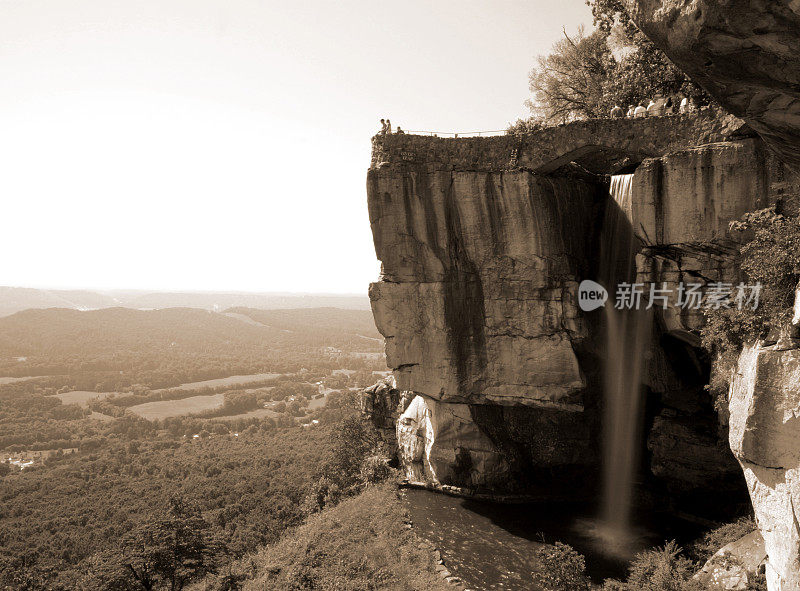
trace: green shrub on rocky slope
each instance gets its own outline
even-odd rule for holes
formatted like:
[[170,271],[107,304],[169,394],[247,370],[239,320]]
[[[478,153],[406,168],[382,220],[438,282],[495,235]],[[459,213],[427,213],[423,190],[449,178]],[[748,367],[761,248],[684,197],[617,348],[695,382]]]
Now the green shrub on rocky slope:
[[761,284],[758,305],[755,310],[748,306],[738,309],[736,305],[706,310],[706,325],[702,330],[703,345],[714,354],[716,359],[710,387],[719,400],[726,391],[731,372],[744,344],[760,339],[776,340],[791,318],[795,291],[800,279],[800,218],[783,214],[777,205],[769,208],[745,214],[740,221],[731,223],[731,231],[750,233],[751,237],[740,249],[740,263],[745,283],[750,285]]
[[[693,575],[722,547],[743,537],[755,529],[755,524],[751,517],[744,517],[734,522],[722,525],[707,532],[700,538],[688,546],[685,551],[673,541],[669,541],[662,547],[654,548],[637,554],[629,566],[626,581],[610,579],[605,581],[602,591],[711,591],[706,586],[693,579]],[[747,591],[765,591],[763,576],[749,582]]]
[[700,565],[704,564],[708,560],[722,547],[739,539],[753,532],[756,528],[756,524],[752,517],[741,517],[736,521],[722,525],[705,533],[702,537],[690,545],[687,549],[688,555]]

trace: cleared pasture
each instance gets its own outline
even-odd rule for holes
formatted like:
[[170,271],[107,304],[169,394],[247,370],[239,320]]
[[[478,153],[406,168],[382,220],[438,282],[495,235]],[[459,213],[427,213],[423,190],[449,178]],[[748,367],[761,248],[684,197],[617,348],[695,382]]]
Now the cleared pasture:
[[176,390],[174,389],[187,390],[191,390],[204,388],[231,387],[245,385],[249,383],[262,381],[277,378],[283,374],[277,373],[263,373],[261,374],[238,375],[221,378],[183,384],[179,386],[157,390],[153,391]]
[[32,379],[36,376],[29,376],[27,377],[0,377],[0,385],[4,385]]
[[129,407],[129,410],[146,419],[151,420],[155,420],[178,416],[187,415],[216,409],[222,406],[224,401],[224,393],[202,396],[194,396],[176,400],[158,401],[145,403]]
[[[178,386],[153,390],[153,392],[164,392],[170,390],[179,390],[188,391],[206,388],[219,388],[224,387],[235,389],[239,386],[260,382],[278,377],[283,374],[275,373],[264,373],[260,374],[238,375],[221,378],[182,384]],[[88,407],[89,401],[107,397],[117,392],[71,391],[53,395],[60,399],[63,404],[77,404],[83,407]],[[32,378],[0,378],[0,385],[17,381]]]
[[248,412],[232,415],[204,419],[202,420],[216,422],[236,419],[263,418],[276,418],[281,414],[266,408],[260,408]]

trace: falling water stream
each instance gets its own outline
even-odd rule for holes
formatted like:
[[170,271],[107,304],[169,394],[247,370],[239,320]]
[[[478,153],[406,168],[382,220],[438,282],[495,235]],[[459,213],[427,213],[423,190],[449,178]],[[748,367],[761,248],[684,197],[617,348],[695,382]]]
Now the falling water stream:
[[648,294],[643,293],[638,304],[635,298],[627,300],[621,310],[616,305],[617,287],[623,283],[632,284],[636,282],[636,256],[638,244],[630,223],[632,187],[632,174],[616,175],[611,178],[610,193],[615,203],[608,203],[604,220],[599,278],[610,294],[604,310],[606,337],[606,360],[604,372],[603,463],[603,488],[600,514],[596,532],[608,552],[625,556],[635,550],[637,534],[631,523],[634,488],[639,460],[643,411],[642,388],[642,371],[649,338],[649,313],[645,310]]

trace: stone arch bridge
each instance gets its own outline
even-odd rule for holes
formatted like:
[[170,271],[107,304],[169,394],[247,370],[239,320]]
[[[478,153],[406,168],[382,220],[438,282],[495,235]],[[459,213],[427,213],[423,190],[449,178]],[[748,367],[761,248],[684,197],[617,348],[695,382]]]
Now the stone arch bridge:
[[494,171],[506,169],[524,169],[540,174],[550,173],[574,161],[587,171],[598,174],[612,174],[638,164],[646,158],[660,156],[679,149],[754,135],[742,120],[725,113],[708,108],[695,113],[631,119],[594,119],[543,128],[519,135],[451,138],[404,134],[373,137],[372,168],[387,164],[421,164],[443,166],[457,170]]

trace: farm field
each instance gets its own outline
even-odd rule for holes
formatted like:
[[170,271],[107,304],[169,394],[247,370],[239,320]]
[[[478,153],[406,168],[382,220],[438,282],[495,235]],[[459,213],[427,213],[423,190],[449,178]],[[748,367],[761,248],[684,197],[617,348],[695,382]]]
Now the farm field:
[[177,400],[150,402],[137,405],[130,407],[129,410],[145,419],[152,420],[156,420],[202,412],[202,411],[213,410],[222,406],[224,402],[224,394],[220,394],[195,396]]
[[166,388],[158,390],[153,390],[156,392],[160,391],[177,389],[184,390],[191,390],[204,388],[231,387],[245,385],[249,383],[273,379],[283,375],[279,373],[259,373],[261,374],[237,375],[221,378],[183,384],[172,388]]
[[[182,384],[176,387],[153,390],[153,392],[161,392],[169,390],[181,390],[188,391],[206,388],[231,387],[245,385],[275,378],[283,374],[273,373],[259,373],[261,374],[237,375],[221,378]],[[113,392],[101,392],[76,390],[52,395],[61,400],[62,404],[77,404],[83,407],[87,407],[90,401],[104,398],[117,393]],[[3,382],[3,380],[10,380],[17,381],[29,378],[0,378],[0,385],[11,382]]]

